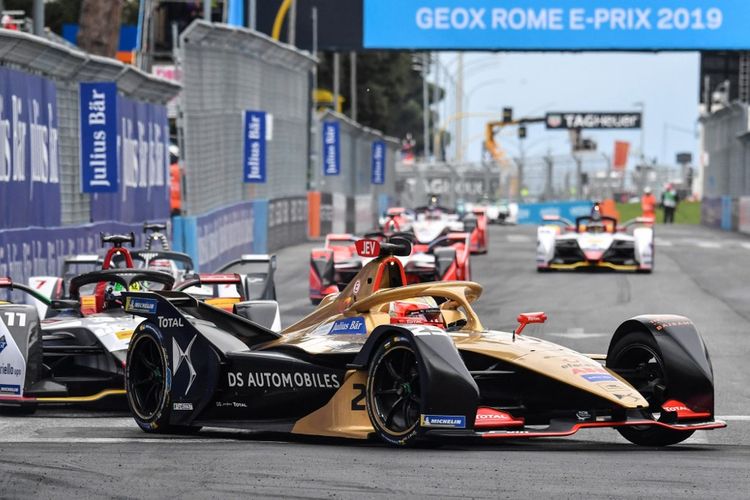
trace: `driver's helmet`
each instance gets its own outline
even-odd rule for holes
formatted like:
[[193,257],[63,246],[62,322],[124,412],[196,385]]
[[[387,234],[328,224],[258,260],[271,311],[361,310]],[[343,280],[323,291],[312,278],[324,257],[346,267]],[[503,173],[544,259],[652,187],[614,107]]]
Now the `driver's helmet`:
[[126,288],[121,283],[115,282],[110,282],[105,285],[104,294],[104,304],[103,302],[104,309],[109,309],[119,307],[119,303],[121,292],[126,291]]
[[420,324],[434,326],[441,328],[445,328],[445,323],[440,309],[437,303],[433,297],[416,297],[418,298],[407,299],[396,301],[390,303],[389,312],[391,319],[391,324]]

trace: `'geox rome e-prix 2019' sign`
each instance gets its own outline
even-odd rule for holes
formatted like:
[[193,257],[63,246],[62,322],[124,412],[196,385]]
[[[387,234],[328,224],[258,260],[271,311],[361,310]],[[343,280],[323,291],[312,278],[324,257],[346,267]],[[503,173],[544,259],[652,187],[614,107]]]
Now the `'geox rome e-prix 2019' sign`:
[[745,0],[499,0],[364,0],[364,47],[370,49],[559,50],[750,50],[750,31],[746,28],[750,13],[750,1]]
[[244,156],[243,179],[245,183],[266,183],[266,113],[263,111],[245,111],[244,116]]
[[118,192],[117,131],[117,85],[112,82],[97,82],[95,83],[80,83],[79,91],[80,99],[80,144],[81,188],[82,192],[87,193]]
[[547,129],[637,129],[641,128],[642,114],[637,112],[630,113],[626,112],[551,112],[546,114],[545,121]]
[[327,176],[336,176],[340,174],[341,165],[340,162],[340,126],[338,121],[323,121],[323,173]]

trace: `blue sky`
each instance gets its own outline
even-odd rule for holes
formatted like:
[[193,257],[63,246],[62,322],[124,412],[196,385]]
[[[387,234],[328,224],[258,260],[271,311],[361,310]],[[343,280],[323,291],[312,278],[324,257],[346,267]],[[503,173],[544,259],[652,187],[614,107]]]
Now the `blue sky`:
[[[464,57],[466,110],[475,113],[496,113],[499,120],[502,106],[513,106],[516,118],[526,115],[542,115],[547,111],[627,111],[638,110],[634,103],[645,102],[645,152],[648,157],[657,157],[661,163],[673,164],[676,152],[689,151],[697,160],[698,140],[693,132],[697,129],[700,58],[698,52],[666,53],[467,53]],[[550,150],[556,155],[570,152],[567,133],[559,131],[548,131],[541,125],[530,126],[526,146],[528,155],[541,155]],[[583,135],[597,140],[601,152],[611,154],[616,140],[631,141],[631,152],[637,154],[641,135],[639,131],[588,132]],[[466,119],[464,137],[470,139],[465,156],[467,160],[479,161],[481,153],[481,137],[484,125],[492,117],[478,117]],[[440,60],[455,72],[455,53],[441,53]],[[442,114],[454,112],[454,91],[449,83],[448,109],[441,105]],[[517,140],[512,136],[506,142],[508,151],[515,157],[517,150]]]

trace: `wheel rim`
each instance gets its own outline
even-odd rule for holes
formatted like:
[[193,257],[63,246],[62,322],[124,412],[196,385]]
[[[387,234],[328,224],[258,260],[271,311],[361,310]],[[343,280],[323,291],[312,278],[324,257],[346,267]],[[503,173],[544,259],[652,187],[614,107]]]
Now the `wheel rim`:
[[614,361],[612,369],[628,381],[649,403],[649,412],[658,419],[662,410],[662,404],[666,401],[667,383],[663,362],[659,354],[650,347],[642,344],[633,344],[622,350]]
[[406,434],[415,428],[419,419],[421,398],[420,389],[419,373],[414,352],[407,346],[397,346],[386,352],[380,359],[374,370],[372,387],[373,393],[374,413],[380,425],[388,432],[395,435]]
[[164,395],[164,384],[165,370],[163,358],[160,351],[160,346],[149,336],[139,338],[131,353],[129,368],[128,389],[134,410],[143,420],[150,420],[159,412]]

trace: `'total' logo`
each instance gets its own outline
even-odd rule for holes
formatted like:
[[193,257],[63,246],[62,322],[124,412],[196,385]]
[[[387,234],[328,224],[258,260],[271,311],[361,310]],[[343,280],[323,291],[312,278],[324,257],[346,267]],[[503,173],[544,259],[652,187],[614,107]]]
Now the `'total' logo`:
[[380,244],[377,240],[363,239],[361,240],[357,240],[355,244],[358,255],[364,257],[378,257],[380,253]]

